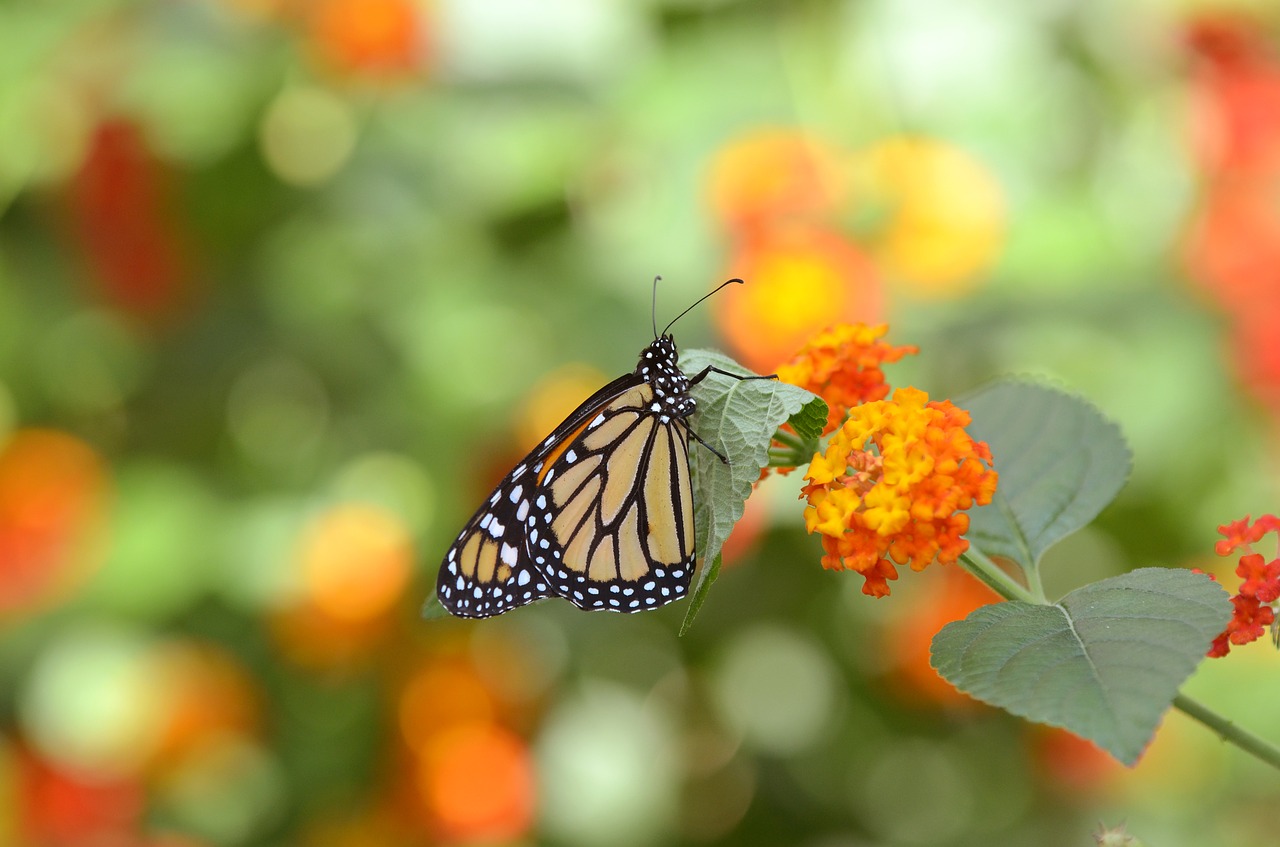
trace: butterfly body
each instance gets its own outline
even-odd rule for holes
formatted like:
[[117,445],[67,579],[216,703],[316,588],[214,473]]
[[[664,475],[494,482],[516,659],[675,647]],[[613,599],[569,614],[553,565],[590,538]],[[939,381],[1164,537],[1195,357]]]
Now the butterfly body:
[[489,617],[546,597],[560,596],[582,609],[634,612],[657,608],[686,595],[695,566],[693,506],[689,467],[690,418],[697,409],[688,389],[706,374],[689,378],[679,369],[677,348],[671,336],[664,333],[642,351],[635,371],[609,383],[586,400],[504,478],[459,534],[441,565],[436,594],[445,609],[460,617]]

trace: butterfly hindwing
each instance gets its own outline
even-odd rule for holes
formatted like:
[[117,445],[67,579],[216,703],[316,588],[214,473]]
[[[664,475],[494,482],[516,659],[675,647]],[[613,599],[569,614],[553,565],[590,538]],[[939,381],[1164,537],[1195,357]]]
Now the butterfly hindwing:
[[450,549],[441,567],[436,594],[446,610],[459,617],[489,617],[554,594],[527,551],[527,518],[532,507],[533,476],[527,458],[503,480],[464,528]]

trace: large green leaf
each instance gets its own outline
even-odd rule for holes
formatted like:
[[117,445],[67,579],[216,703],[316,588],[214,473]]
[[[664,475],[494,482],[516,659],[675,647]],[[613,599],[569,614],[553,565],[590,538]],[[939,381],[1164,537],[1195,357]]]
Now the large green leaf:
[[[719,572],[721,547],[736,522],[742,517],[745,502],[768,462],[769,444],[778,427],[788,422],[802,438],[817,438],[827,417],[827,406],[820,398],[804,389],[775,380],[743,380],[712,373],[692,389],[699,408],[690,423],[699,436],[728,458],[727,464],[695,442],[691,444],[691,462],[695,495],[695,544],[701,566],[680,633],[687,632]],[[686,350],[680,359],[681,369],[692,377],[710,365],[743,376],[755,375],[728,357],[710,350]]]
[[990,446],[1000,481],[991,505],[972,510],[967,538],[985,554],[1006,557],[1029,569],[1035,568],[1047,547],[1089,523],[1118,494],[1132,467],[1131,453],[1119,429],[1084,400],[1046,386],[1022,382],[1000,382],[955,402],[973,415],[969,433]]
[[1008,601],[982,607],[963,620],[945,626],[932,641],[932,665],[946,680],[972,696],[1031,720],[1064,728],[1099,745],[1125,764],[1135,763],[1184,680],[1190,675],[1230,616],[1231,607],[1225,592],[1205,576],[1178,569],[1144,568],[1082,587],[1051,606]]

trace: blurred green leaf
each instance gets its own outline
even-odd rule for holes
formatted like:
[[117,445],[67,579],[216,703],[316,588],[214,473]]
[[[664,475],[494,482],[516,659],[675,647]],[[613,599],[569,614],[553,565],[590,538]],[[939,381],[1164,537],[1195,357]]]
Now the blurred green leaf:
[[[701,438],[725,454],[727,463],[694,443],[690,457],[695,495],[695,542],[699,560],[702,564],[681,629],[682,634],[689,629],[719,571],[721,546],[743,513],[744,505],[768,460],[769,446],[776,429],[788,421],[798,433],[820,432],[827,415],[827,406],[819,397],[801,388],[775,380],[743,380],[711,373],[691,390],[699,409],[690,423]],[[692,376],[711,366],[742,376],[757,376],[723,354],[704,350],[688,350],[680,357],[681,370]]]
[[1141,754],[1184,680],[1191,674],[1229,618],[1231,607],[1223,590],[1204,576],[1180,569],[1145,568],[1079,588],[1052,606],[1013,601],[983,606],[962,621],[949,624],[932,639],[931,660],[937,672],[963,692],[1030,720],[1061,727],[1097,744],[1125,764],[1132,765]]
[[1118,427],[1104,418],[1095,407],[1081,399],[1049,387],[1023,382],[1000,382],[956,401],[972,415],[970,435],[989,444],[1000,481],[991,505],[972,510],[967,538],[986,554],[1010,559],[1032,571],[1047,548],[1092,521],[1121,489],[1131,470],[1131,453]]
[[437,619],[448,618],[449,614],[440,603],[437,593],[436,593],[434,586],[424,603],[421,610],[421,617],[426,620],[433,620]]

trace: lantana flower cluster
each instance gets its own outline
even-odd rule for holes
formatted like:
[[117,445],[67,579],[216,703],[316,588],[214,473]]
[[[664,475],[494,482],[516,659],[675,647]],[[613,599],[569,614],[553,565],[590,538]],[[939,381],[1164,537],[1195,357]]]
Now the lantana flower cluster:
[[832,432],[842,424],[850,409],[860,404],[884,399],[890,392],[880,365],[897,362],[905,356],[919,353],[916,346],[893,346],[882,339],[888,332],[888,325],[841,324],[824,330],[815,335],[792,360],[776,369],[779,379],[817,394],[828,403],[829,413],[824,435]]
[[878,597],[890,594],[888,581],[898,578],[896,565],[907,564],[920,571],[932,562],[953,563],[969,546],[963,536],[970,524],[964,510],[991,502],[998,479],[987,444],[972,439],[964,429],[970,422],[970,414],[946,401],[929,401],[927,393],[911,387],[895,390],[891,399],[868,402],[850,409],[848,420],[834,433],[824,453],[815,454],[808,469],[802,495],[809,501],[805,513],[806,530],[822,534],[824,568],[856,571],[864,577],[863,593]]
[[1272,515],[1264,515],[1251,524],[1249,516],[1217,528],[1224,539],[1215,545],[1215,550],[1219,555],[1228,556],[1238,551],[1243,551],[1235,571],[1242,580],[1238,593],[1231,597],[1233,615],[1226,628],[1213,642],[1207,656],[1216,658],[1227,655],[1232,645],[1243,645],[1262,637],[1268,627],[1276,623],[1276,604],[1280,597],[1280,558],[1267,561],[1263,555],[1255,551],[1253,545],[1269,533],[1280,535],[1280,520]]

